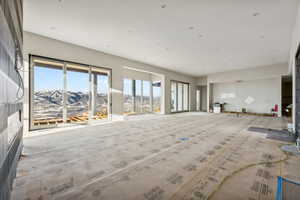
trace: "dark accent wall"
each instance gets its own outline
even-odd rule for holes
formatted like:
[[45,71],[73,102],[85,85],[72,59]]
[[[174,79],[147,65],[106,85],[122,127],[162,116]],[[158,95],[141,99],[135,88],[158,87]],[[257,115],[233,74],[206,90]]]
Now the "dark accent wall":
[[299,47],[298,52],[296,58],[295,75],[296,75],[295,80],[296,78],[296,85],[295,83],[296,88],[295,99],[296,97],[295,114],[295,127],[296,137],[298,137],[300,132],[300,44]]
[[16,174],[16,168],[22,149],[22,136],[23,132],[22,119],[22,95],[23,91],[22,82],[22,77],[21,73],[23,64],[22,60],[23,38],[23,30],[22,26],[23,22],[23,13],[22,0],[0,0],[0,200],[6,200],[10,199],[10,193],[12,189],[12,184]]

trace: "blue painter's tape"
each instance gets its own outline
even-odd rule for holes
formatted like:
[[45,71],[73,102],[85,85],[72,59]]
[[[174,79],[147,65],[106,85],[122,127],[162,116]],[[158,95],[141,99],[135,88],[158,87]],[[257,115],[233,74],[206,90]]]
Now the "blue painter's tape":
[[186,137],[181,137],[183,138],[178,138],[182,141],[186,141],[190,139]]
[[279,176],[277,178],[277,187],[276,200],[282,200],[282,182],[283,178]]

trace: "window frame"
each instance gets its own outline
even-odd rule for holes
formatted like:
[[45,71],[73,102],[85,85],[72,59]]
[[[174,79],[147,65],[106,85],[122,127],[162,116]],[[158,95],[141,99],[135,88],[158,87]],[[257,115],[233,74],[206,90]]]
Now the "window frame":
[[[28,111],[29,111],[28,115],[29,117],[28,121],[29,125],[29,131],[58,127],[63,127],[68,125],[70,123],[67,123],[63,122],[62,124],[39,126],[34,125],[33,121],[33,117],[34,85],[34,68],[36,65],[35,59],[47,62],[51,62],[56,63],[63,65],[62,69],[64,76],[66,71],[67,73],[67,65],[72,66],[76,66],[85,67],[86,71],[87,69],[90,77],[91,77],[93,69],[95,70],[103,71],[103,73],[107,74],[108,78],[108,113],[107,111],[108,116],[107,120],[111,120],[112,118],[112,89],[111,91],[112,85],[112,69],[105,67],[100,67],[93,65],[84,64],[76,62],[59,59],[48,57],[31,54],[29,54],[29,74],[28,72],[29,80],[29,94],[28,98],[29,100],[29,107]],[[88,120],[88,125],[91,121],[93,120]],[[91,99],[90,97],[89,104],[91,103]],[[92,91],[89,91],[89,96],[91,92]],[[65,86],[63,85],[64,89],[65,91]],[[90,104],[89,107],[91,107]],[[65,77],[64,80],[65,82]]]
[[[179,81],[175,80],[171,80],[170,83],[170,100],[171,98],[170,105],[170,112],[172,113],[176,113],[189,112],[190,110],[190,83],[186,82]],[[175,83],[176,87],[176,103],[174,111],[172,111],[172,84]],[[182,100],[181,99],[182,106],[181,104],[182,110],[180,111],[178,111],[178,95],[179,97],[178,90],[178,84],[182,84],[182,92],[181,96]],[[184,103],[185,102],[184,99],[185,92],[184,91],[184,85],[187,85],[187,109],[183,109],[185,108]]]

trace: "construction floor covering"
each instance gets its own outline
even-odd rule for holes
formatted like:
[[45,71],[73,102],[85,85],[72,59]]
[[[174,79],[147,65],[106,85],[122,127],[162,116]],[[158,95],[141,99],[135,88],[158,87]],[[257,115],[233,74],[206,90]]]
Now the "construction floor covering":
[[277,176],[279,175],[295,181],[300,181],[300,155],[286,154],[280,149],[281,145],[288,143],[269,139],[264,134],[247,131],[249,127],[260,127],[280,130],[286,127],[287,120],[283,118],[248,116],[237,116],[233,114],[208,114],[185,113],[170,115],[159,115],[148,117],[136,117],[123,121],[69,130],[62,130],[55,133],[32,136],[24,139],[24,156],[19,163],[12,196],[12,200],[46,200],[50,199],[75,200],[95,199],[104,200],[198,200],[212,199],[233,200],[270,200],[275,198]]

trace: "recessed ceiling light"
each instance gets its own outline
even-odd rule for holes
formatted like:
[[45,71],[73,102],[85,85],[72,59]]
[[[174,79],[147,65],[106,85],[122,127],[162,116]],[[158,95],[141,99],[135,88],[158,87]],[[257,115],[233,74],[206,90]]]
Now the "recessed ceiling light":
[[189,29],[192,30],[195,28],[192,26],[190,26]]
[[168,5],[165,4],[161,5],[161,8],[166,8],[167,6]]
[[260,13],[258,12],[254,12],[256,13],[253,13],[254,18],[255,17],[260,15]]

